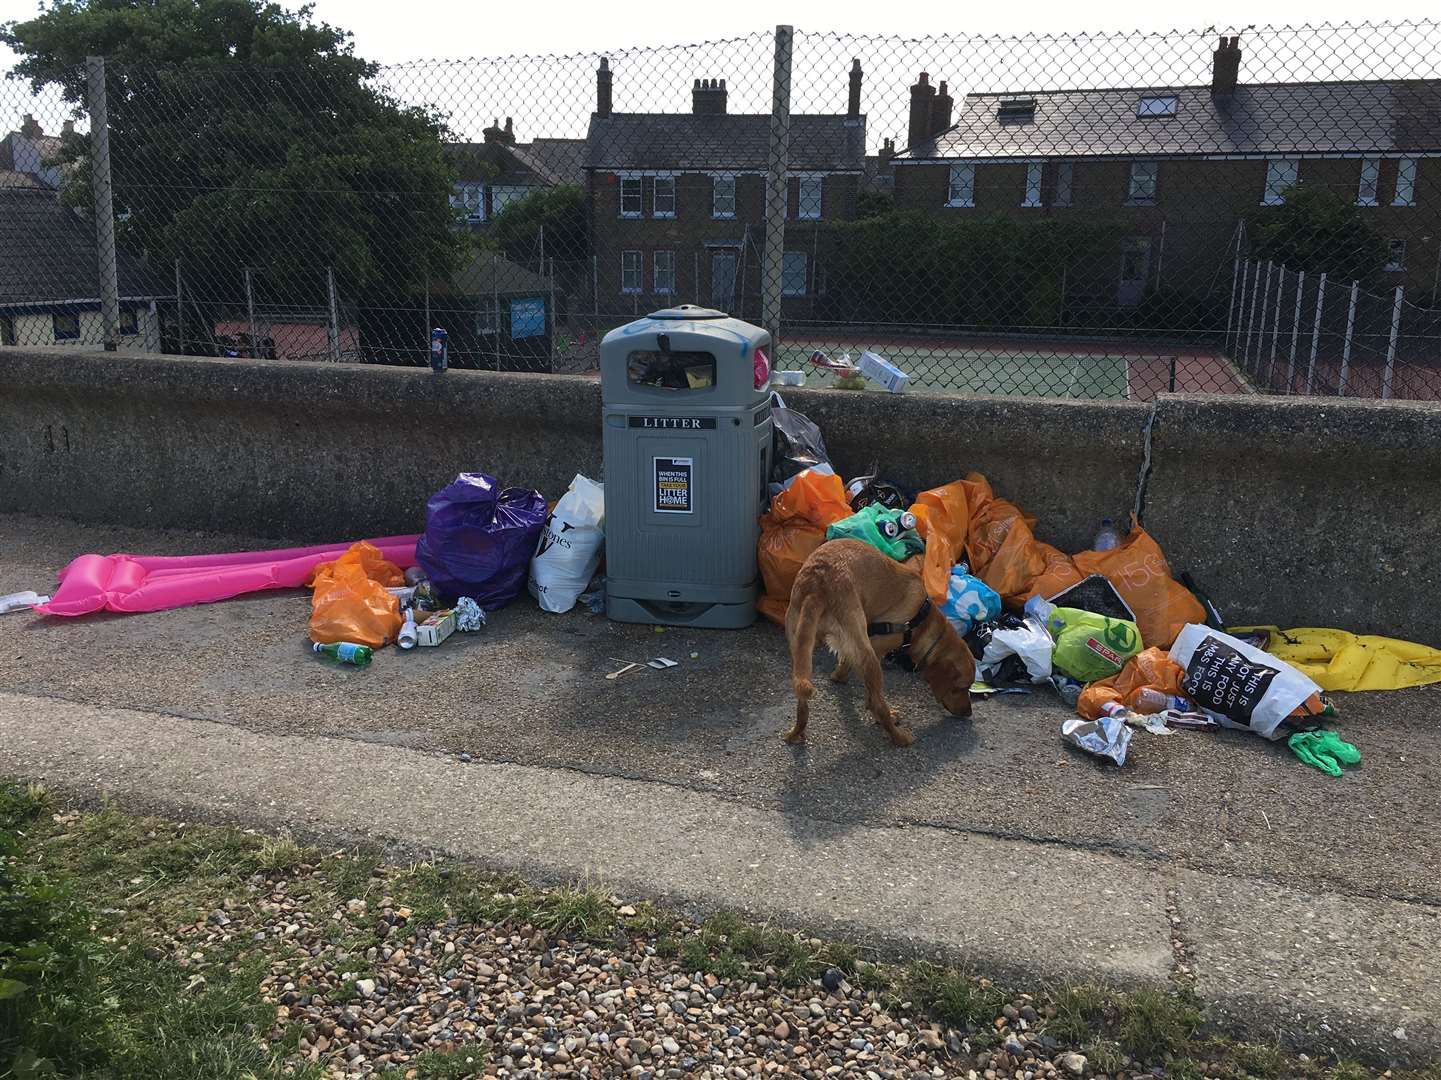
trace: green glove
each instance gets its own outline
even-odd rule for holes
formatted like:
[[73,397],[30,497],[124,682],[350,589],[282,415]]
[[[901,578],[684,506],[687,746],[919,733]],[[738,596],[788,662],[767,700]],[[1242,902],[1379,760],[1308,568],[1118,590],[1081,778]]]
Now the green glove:
[[1337,777],[1342,775],[1342,765],[1358,765],[1362,756],[1355,746],[1342,740],[1336,732],[1327,729],[1294,733],[1289,737],[1288,744],[1297,757],[1305,763]]

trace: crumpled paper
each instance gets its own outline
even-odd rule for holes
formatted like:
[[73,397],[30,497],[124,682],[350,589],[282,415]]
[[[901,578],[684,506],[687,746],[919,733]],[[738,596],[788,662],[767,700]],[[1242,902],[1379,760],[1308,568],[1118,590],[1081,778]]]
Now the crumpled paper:
[[1095,721],[1087,721],[1077,717],[1070,718],[1063,722],[1061,732],[1063,740],[1093,755],[1112,760],[1119,766],[1123,764],[1133,733],[1120,716],[1103,716]]
[[463,632],[470,632],[477,631],[486,625],[486,616],[484,611],[474,599],[467,597],[460,597],[454,607],[457,623],[457,629]]

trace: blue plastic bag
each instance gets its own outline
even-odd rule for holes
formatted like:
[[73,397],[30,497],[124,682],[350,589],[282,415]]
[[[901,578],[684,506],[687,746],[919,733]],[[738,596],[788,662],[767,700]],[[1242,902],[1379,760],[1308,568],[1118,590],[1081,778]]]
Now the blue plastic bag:
[[416,547],[416,560],[442,599],[452,602],[462,596],[473,597],[484,610],[495,610],[511,602],[525,586],[530,562],[547,514],[545,499],[538,491],[520,488],[499,489],[498,481],[484,473],[463,473],[428,500],[426,528]]
[[1002,603],[999,595],[979,579],[969,574],[966,564],[960,563],[953,568],[948,584],[946,599],[941,608],[942,613],[961,636],[967,635],[975,625],[998,618],[1002,609]]

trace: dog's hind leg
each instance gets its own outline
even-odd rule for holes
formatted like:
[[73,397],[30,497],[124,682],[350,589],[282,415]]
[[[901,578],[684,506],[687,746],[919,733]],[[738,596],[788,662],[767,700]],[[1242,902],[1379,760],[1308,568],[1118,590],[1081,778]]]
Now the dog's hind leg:
[[867,634],[863,615],[857,608],[855,624],[847,626],[844,656],[859,667],[865,687],[867,708],[886,732],[892,743],[899,747],[909,746],[914,738],[911,731],[896,724],[896,714],[885,698],[884,689],[884,674],[879,656],[877,655]]
[[816,645],[818,609],[821,605],[807,595],[791,608],[787,620],[787,635],[791,653],[793,690],[796,698],[796,715],[792,728],[782,736],[787,743],[796,744],[803,742],[808,721],[809,701],[815,689],[811,680],[814,649]]
[[836,667],[830,677],[832,682],[839,684],[845,684],[848,680],[850,673],[850,665],[848,660],[843,657],[839,657]]

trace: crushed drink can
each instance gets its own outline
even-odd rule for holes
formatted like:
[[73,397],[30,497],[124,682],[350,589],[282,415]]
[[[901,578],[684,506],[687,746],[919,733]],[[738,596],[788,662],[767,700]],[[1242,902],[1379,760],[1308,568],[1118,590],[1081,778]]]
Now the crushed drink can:
[[434,373],[444,372],[448,367],[448,334],[444,329],[436,327],[431,331],[430,350],[430,365]]

